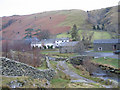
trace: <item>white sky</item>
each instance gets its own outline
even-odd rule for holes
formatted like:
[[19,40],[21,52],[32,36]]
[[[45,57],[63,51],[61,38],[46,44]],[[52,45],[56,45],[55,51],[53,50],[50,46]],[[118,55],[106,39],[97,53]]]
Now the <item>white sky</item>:
[[70,9],[77,9],[86,10],[84,11],[90,10],[99,9],[112,6],[118,5],[118,3],[120,0],[0,0],[0,17],[3,16],[19,15],[25,15],[30,14],[37,13],[45,11],[57,10]]

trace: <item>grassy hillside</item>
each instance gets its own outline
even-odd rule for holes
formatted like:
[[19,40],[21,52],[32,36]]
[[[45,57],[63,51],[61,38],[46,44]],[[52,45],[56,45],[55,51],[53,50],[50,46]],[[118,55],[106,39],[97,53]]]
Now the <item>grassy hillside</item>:
[[[100,25],[104,24],[105,26],[104,31],[109,31],[118,33],[117,32],[118,24],[117,20],[118,14],[120,10],[117,11],[117,7],[107,7],[109,8],[98,9],[100,10],[95,10],[87,12],[86,12],[82,10],[78,10],[74,9],[70,10],[65,10],[51,11],[39,13],[28,15],[15,15],[7,17],[2,17],[2,30],[0,29],[1,30],[0,33],[4,34],[2,35],[4,39],[12,39],[10,40],[22,39],[24,36],[25,38],[25,29],[30,28],[36,29],[47,30],[51,32],[54,35],[61,33],[64,33],[70,31],[74,23],[75,24],[76,24],[78,29],[83,30],[92,30],[94,24],[95,25]],[[97,36],[99,37],[94,36],[95,40],[97,37],[97,39],[102,38],[102,36],[98,34],[98,32],[94,32],[99,35]],[[103,34],[102,32],[100,34],[104,35],[103,36],[107,36],[104,38],[109,38],[109,35],[104,32]],[[65,33],[64,36],[66,37]],[[62,37],[60,36],[59,36],[57,37]]]
[[71,27],[75,24],[76,24],[78,28],[84,28],[89,29],[87,28],[91,29],[92,27],[93,26],[89,23],[88,23],[87,19],[88,17],[86,12],[81,10],[71,10],[67,11],[63,11],[59,13],[62,14],[63,14],[68,16],[65,21],[59,24],[59,26],[70,26]]
[[112,7],[109,7],[101,9],[91,11],[87,12],[88,14],[88,18],[89,22],[90,22],[95,25],[100,25],[104,24],[105,25],[104,30],[114,32],[116,32],[117,34],[118,30],[118,15],[120,12],[119,13],[120,9],[119,11],[120,8],[119,8],[116,6]]
[[[25,29],[30,28],[36,29],[47,30],[51,32],[53,34],[63,33],[70,30],[74,23],[75,24],[79,27],[77,28],[82,28],[83,26],[88,29],[89,28],[93,27],[92,26],[91,24],[87,22],[87,13],[85,11],[79,10],[61,10],[59,11],[52,11],[40,13],[29,15],[19,16],[3,17],[2,21],[3,23],[3,30],[2,35],[3,33],[3,38],[16,39],[18,39],[18,35],[20,40],[22,38],[25,36]],[[19,35],[18,33],[19,31]]]
[[[86,32],[89,33],[94,32],[94,34],[92,40],[92,41],[98,39],[111,39],[111,36],[108,32],[104,31],[95,31],[83,30],[79,30],[78,32],[81,37],[82,33],[82,32]],[[58,33],[57,38],[67,37],[71,38],[71,35],[66,33],[61,33],[63,34],[59,34]]]

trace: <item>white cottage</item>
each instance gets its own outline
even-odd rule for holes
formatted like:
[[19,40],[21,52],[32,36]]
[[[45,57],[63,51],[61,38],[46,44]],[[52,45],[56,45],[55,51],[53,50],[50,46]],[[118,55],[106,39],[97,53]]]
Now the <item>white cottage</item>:
[[69,38],[58,38],[54,39],[46,39],[42,40],[39,42],[33,42],[31,43],[31,47],[37,47],[41,49],[47,49],[52,48],[53,49],[59,47],[62,43],[69,42]]
[[56,47],[60,47],[61,44],[65,42],[69,42],[69,38],[57,38],[55,41],[55,45]]
[[31,47],[37,47],[41,49],[47,49],[51,48],[51,49],[55,48],[55,42],[54,41],[56,40],[52,39],[45,39],[43,40],[39,41],[41,42],[33,42],[31,43]]

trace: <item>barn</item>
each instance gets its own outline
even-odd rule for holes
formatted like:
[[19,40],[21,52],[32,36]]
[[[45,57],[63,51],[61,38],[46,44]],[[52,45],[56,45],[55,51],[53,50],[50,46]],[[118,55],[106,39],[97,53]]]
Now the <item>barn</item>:
[[70,42],[66,42],[61,44],[59,48],[59,52],[62,53],[75,53],[76,45],[80,42],[78,41],[74,41]]
[[94,50],[95,51],[109,51],[120,50],[120,39],[103,39],[99,40],[94,40],[93,44]]

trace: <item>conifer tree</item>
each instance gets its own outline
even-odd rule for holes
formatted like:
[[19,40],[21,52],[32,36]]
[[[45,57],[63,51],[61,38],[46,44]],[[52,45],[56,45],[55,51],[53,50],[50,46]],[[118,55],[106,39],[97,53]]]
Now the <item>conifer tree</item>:
[[74,41],[78,40],[78,33],[77,35],[78,32],[76,24],[74,24],[72,29],[71,36]]

